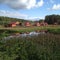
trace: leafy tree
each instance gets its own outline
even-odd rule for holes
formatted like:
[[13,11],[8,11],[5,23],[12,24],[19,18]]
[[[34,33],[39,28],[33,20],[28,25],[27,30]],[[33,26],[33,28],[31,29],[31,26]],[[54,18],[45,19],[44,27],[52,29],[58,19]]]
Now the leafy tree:
[[55,23],[60,24],[60,15],[47,15],[45,18],[45,22],[47,22],[49,24],[54,24]]

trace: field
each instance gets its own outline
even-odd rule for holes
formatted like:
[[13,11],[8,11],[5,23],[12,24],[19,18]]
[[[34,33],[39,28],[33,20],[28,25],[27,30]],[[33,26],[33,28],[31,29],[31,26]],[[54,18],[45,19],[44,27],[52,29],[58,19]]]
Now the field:
[[7,27],[9,28],[4,27],[0,27],[0,38],[2,38],[6,36],[10,36],[9,35],[20,33],[18,34],[23,33],[21,34],[26,33],[28,33],[34,31],[40,31],[38,32],[43,31],[48,31],[49,33],[60,34],[60,25],[51,25],[47,26],[42,26],[38,27],[34,26],[28,27]]
[[42,30],[53,29],[60,29],[60,25],[51,25],[47,26],[42,26],[38,27],[34,26],[28,27],[10,27],[4,28],[6,27],[0,27],[0,30],[11,30],[23,33],[26,32],[36,31],[40,30],[38,31]]
[[[60,26],[51,25],[49,26],[34,27],[30,26],[32,27],[21,27],[7,28],[1,27],[0,29],[0,60],[60,60]],[[24,37],[16,38],[17,37],[7,40],[1,39],[2,38],[5,36],[8,36],[12,33],[24,33],[34,31],[43,31],[44,30],[48,30],[49,32],[50,33],[42,34],[41,34],[37,36],[28,37]]]

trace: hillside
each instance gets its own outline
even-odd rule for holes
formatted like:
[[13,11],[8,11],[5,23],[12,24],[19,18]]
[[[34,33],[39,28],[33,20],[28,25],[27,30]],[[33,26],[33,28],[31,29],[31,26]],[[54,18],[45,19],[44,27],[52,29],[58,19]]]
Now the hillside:
[[[23,23],[27,21],[28,21],[30,20],[20,19],[16,18],[12,18],[8,17],[0,16],[0,25],[9,24],[7,23],[18,21]],[[32,21],[30,21],[30,22],[31,22]]]

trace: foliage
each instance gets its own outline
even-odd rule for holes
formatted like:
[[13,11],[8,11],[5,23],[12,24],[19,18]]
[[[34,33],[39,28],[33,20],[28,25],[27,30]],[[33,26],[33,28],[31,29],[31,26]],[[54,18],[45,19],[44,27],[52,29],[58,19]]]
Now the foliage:
[[42,19],[39,20],[40,23],[45,21]]
[[22,27],[18,28],[20,27],[16,28],[15,27],[13,28],[1,28],[0,31],[0,38],[7,36],[12,35],[19,33],[19,34],[24,33],[28,33],[34,31],[46,31],[50,33],[59,34],[60,34],[60,26],[59,25],[55,26],[51,26],[53,25],[49,26],[45,26],[35,27]]
[[60,34],[60,29],[48,29],[48,32],[51,33],[56,34]]
[[60,24],[60,15],[47,15],[45,18],[45,22],[47,22],[49,24],[54,24],[55,23]]
[[60,35],[50,34],[43,34],[45,35],[41,34],[40,35],[31,37],[24,37],[23,39],[23,37],[11,39],[9,40],[0,40],[0,60],[60,60]]
[[15,18],[6,17],[2,16],[0,16],[0,25],[5,25],[9,23],[17,21],[22,22],[24,23],[26,20],[27,22],[27,20]]

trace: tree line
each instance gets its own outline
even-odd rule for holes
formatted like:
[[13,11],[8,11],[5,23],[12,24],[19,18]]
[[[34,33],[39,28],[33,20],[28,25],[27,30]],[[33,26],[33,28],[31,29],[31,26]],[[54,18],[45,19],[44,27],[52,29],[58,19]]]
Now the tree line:
[[[52,14],[54,15],[46,15],[44,20],[42,19],[39,20],[39,22],[43,22],[42,21],[49,23],[47,24],[60,24],[60,15],[56,15]],[[32,21],[27,20],[23,19],[13,18],[0,16],[0,25],[4,25],[9,23],[12,22],[18,21],[23,23],[27,21],[32,22]]]
[[23,22],[27,21],[27,20],[15,18],[6,17],[2,16],[0,16],[0,25],[4,25],[9,23],[18,21],[22,23]]
[[60,24],[60,15],[48,15],[46,16],[45,17],[45,22],[47,22],[49,24]]

